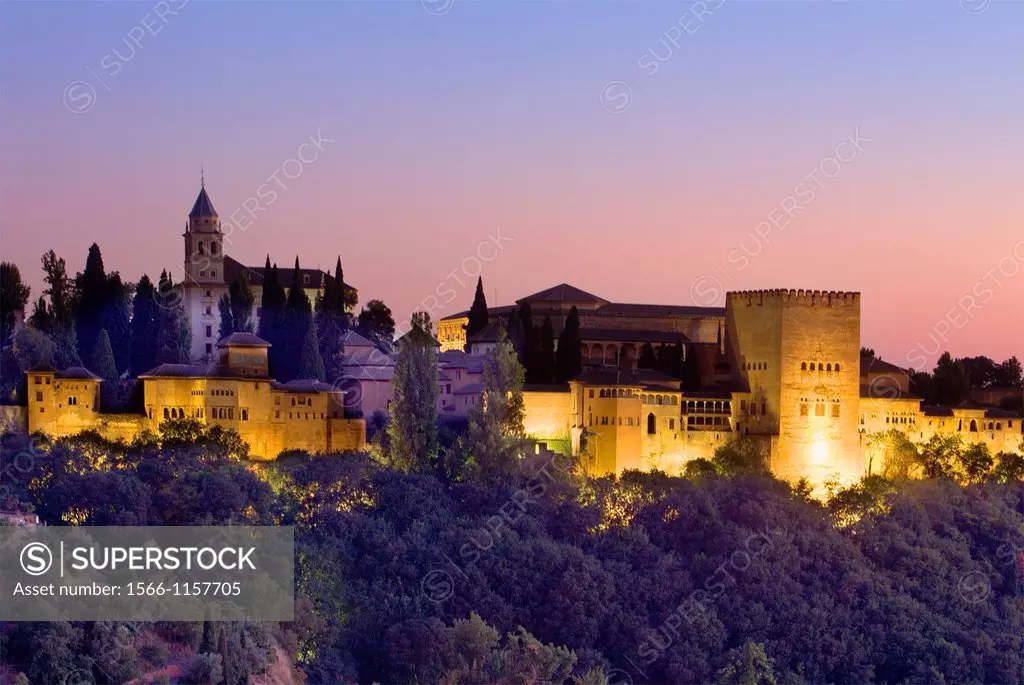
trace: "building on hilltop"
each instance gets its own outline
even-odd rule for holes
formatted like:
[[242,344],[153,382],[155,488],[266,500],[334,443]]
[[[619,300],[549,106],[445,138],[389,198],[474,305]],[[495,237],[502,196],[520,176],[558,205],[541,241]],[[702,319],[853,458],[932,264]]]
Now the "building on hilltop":
[[[878,470],[883,455],[876,454],[872,436],[895,429],[917,444],[937,435],[958,435],[968,444],[985,444],[992,452],[1021,450],[1022,415],[968,403],[952,408],[928,407],[909,393],[909,373],[885,361],[860,357],[860,293],[800,290],[765,290],[727,293],[721,344],[690,344],[701,362],[701,391],[681,390],[679,380],[633,369],[627,352],[604,357],[604,366],[594,366],[560,389],[526,388],[526,432],[539,441],[571,440],[572,450],[594,474],[619,473],[627,469],[658,469],[677,474],[692,459],[713,457],[715,450],[740,437],[758,446],[773,474],[790,481],[805,477],[818,486],[831,480],[848,483]],[[606,306],[599,302],[592,303],[594,313]],[[643,329],[625,335],[641,336]],[[679,327],[687,320],[679,313]]]
[[[253,311],[253,325],[257,326],[261,310],[263,284],[267,275],[265,266],[246,266],[225,253],[225,242],[230,243],[230,236],[224,234],[220,220],[203,182],[185,225],[184,240],[184,261],[181,281],[184,288],[184,301],[192,334],[190,358],[195,361],[213,359],[219,328],[218,302],[222,296],[228,294],[230,286],[238,277],[247,280],[254,296]],[[334,277],[318,269],[300,269],[301,286],[314,305],[320,293]],[[294,269],[289,267],[278,268],[278,279],[286,292],[293,287]],[[347,297],[354,299],[358,291],[345,283]]]
[[317,454],[361,449],[365,443],[365,421],[345,416],[343,390],[319,381],[297,380],[282,384],[268,376],[268,343],[252,333],[235,333],[218,342],[216,359],[209,363],[183,364],[162,364],[138,377],[143,384],[144,414],[102,414],[100,404],[100,378],[80,366],[58,372],[48,367],[26,371],[28,387],[28,429],[59,438],[93,429],[108,439],[130,441],[147,430],[157,433],[162,422],[178,419],[193,419],[203,424],[233,430],[248,444],[251,458],[274,459],[285,450],[302,450]]
[[[585,366],[618,366],[621,360],[634,368],[643,344],[682,344],[687,351],[694,344],[720,344],[726,309],[715,307],[614,303],[571,285],[563,283],[518,300],[514,306],[501,306],[488,308],[489,323],[506,320],[510,313],[529,303],[534,325],[541,326],[545,317],[550,317],[557,338],[572,307],[576,307],[580,320],[581,352]],[[437,336],[443,350],[463,350],[466,346],[466,328],[469,310],[442,318],[437,324]],[[488,327],[476,334],[470,342],[471,352],[483,352],[496,342],[496,329]]]

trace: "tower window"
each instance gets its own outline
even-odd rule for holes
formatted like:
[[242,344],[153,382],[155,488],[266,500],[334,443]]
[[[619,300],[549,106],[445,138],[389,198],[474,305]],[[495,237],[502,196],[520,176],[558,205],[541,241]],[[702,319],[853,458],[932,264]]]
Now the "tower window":
[[831,414],[832,418],[838,418],[840,415],[840,406],[837,402],[832,404]]
[[825,417],[825,405],[821,402],[816,402],[815,415],[818,417]]
[[806,371],[807,369],[807,363],[805,362],[804,361],[801,365],[801,369],[802,371]]
[[809,405],[805,402],[801,402],[799,408],[801,418],[802,417],[807,417],[809,414]]
[[211,255],[217,255],[218,251],[218,244],[215,242],[211,242],[210,249]]
[[840,372],[840,366],[837,362],[837,365],[836,363],[834,369],[836,372]]
[[197,250],[198,254],[202,255],[205,254],[205,250],[204,243],[201,239],[197,244]]

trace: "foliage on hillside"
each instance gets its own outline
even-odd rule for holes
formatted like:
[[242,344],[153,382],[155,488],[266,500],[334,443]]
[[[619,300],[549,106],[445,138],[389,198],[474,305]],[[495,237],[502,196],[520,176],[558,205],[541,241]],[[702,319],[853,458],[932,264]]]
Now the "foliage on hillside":
[[[7,507],[28,504],[47,522],[110,525],[283,524],[296,526],[297,616],[293,625],[231,627],[222,655],[219,637],[203,649],[202,624],[164,624],[202,656],[188,663],[193,678],[242,674],[258,666],[258,656],[229,645],[265,645],[269,633],[301,666],[309,682],[623,682],[1021,682],[1024,678],[1024,589],[1018,565],[1024,548],[1024,484],[992,475],[965,487],[944,478],[911,482],[873,476],[819,504],[803,490],[756,473],[725,453],[684,479],[651,472],[584,480],[564,471],[564,462],[532,463],[498,485],[479,481],[444,482],[430,473],[388,471],[364,455],[298,456],[258,466],[239,460],[212,440],[200,446],[169,439],[121,449],[90,440],[31,443],[7,436],[0,458],[21,465],[6,481]],[[135,624],[4,624],[0,645],[6,664],[37,682],[59,681],[74,669],[86,669],[101,683],[131,672],[131,656],[110,665],[93,646],[113,631],[139,631]]]

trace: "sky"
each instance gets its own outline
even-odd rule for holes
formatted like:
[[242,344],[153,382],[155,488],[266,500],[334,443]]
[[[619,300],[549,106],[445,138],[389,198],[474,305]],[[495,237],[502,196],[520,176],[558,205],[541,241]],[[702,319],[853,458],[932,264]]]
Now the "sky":
[[617,302],[722,305],[729,290],[796,288],[862,292],[862,342],[898,364],[931,367],[942,348],[956,355],[1024,356],[1024,198],[1019,187],[1024,150],[1021,29],[1024,3],[969,0],[828,2],[595,0],[378,0],[371,2],[165,2],[0,2],[0,201],[0,256],[18,264],[36,296],[42,291],[40,255],[52,248],[80,272],[91,242],[100,244],[106,267],[131,280],[166,268],[181,276],[183,225],[199,188],[201,170],[221,220],[233,227],[227,253],[246,264],[279,263],[331,269],[338,254],[362,301],[382,299],[402,322],[416,309],[429,309],[434,320],[469,307],[478,273],[490,304],[503,304],[563,281]]

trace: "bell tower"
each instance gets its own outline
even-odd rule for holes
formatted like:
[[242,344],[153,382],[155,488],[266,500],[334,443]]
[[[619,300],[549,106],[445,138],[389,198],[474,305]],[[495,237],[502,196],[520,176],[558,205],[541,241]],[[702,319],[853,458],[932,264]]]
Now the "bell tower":
[[223,235],[219,219],[205,188],[205,179],[201,176],[201,189],[189,214],[184,235],[186,284],[225,284],[224,268]]

